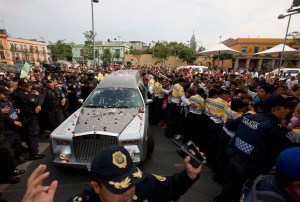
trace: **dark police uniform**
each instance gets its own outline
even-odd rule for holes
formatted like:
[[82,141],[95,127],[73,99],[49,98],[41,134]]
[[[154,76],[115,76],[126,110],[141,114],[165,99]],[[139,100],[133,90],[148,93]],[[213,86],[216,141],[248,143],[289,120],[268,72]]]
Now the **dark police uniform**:
[[74,80],[68,82],[67,85],[68,94],[67,97],[69,101],[69,113],[71,114],[77,110],[78,108],[78,99],[79,99],[81,95],[81,91],[80,86],[78,82],[74,81],[76,79],[74,78],[73,78]]
[[16,168],[14,151],[12,149],[9,143],[5,137],[2,133],[3,129],[4,129],[3,114],[0,109],[0,157],[1,161],[0,172],[1,180],[2,180],[9,177],[10,173],[14,173],[13,172],[15,169]]
[[0,108],[2,108],[9,107],[10,109],[8,113],[3,115],[3,119],[5,127],[3,129],[3,133],[7,140],[10,144],[12,148],[13,149],[17,160],[20,160],[20,157],[22,152],[22,148],[21,141],[18,130],[18,127],[14,125],[14,121],[20,120],[15,110],[12,105],[9,101],[0,101]]
[[[199,176],[194,180],[190,179],[185,171],[180,172],[168,177],[164,177],[151,174],[143,173],[134,165],[128,152],[124,147],[116,146],[111,146],[103,149],[95,155],[91,165],[91,176],[94,181],[100,180],[102,185],[111,192],[115,194],[122,194],[129,190],[135,185],[135,193],[133,196],[133,201],[146,202],[160,202],[175,201],[188,190],[199,177]],[[80,194],[69,200],[70,201],[86,201],[97,202],[101,201],[98,194],[97,195],[94,191],[92,187],[86,189]]]
[[276,162],[275,168],[267,175],[261,175],[253,181],[249,180],[244,184],[243,193],[243,201],[246,202],[259,201],[286,202],[299,201],[299,186],[295,186],[294,184],[300,182],[300,161],[298,160],[300,153],[300,147],[292,147],[281,152]]
[[263,201],[267,201],[288,202],[294,202],[294,201],[278,182],[276,179],[275,175],[262,175],[264,176],[259,176],[253,183],[251,187],[244,187],[243,190],[244,195],[242,196],[244,202]]
[[231,178],[227,184],[223,188],[222,195],[228,197],[232,197],[236,196],[238,198],[241,193],[243,183],[248,179],[254,179],[260,174],[267,174],[275,164],[277,158],[280,152],[289,147],[296,146],[300,146],[299,144],[287,135],[287,129],[281,128],[279,120],[270,112],[264,111],[259,111],[257,114],[245,116],[239,118],[231,121],[226,126],[231,131],[236,131],[236,136],[233,142],[232,149],[232,156],[230,162],[230,166],[232,170]]
[[86,99],[91,92],[95,89],[98,83],[98,80],[95,78],[88,77],[85,81],[84,86],[84,94],[82,95],[84,100],[85,99]]
[[[190,180],[185,171],[183,171],[173,175],[169,177],[165,177],[144,173],[145,177],[140,183],[136,184],[136,189],[135,194],[133,197],[133,201],[138,202],[163,202],[174,201],[178,200],[180,196],[184,194],[193,184],[196,180]],[[85,189],[81,194],[68,201],[80,201],[99,202],[101,201],[98,194],[95,193],[92,187]]]
[[53,90],[49,88],[46,87],[42,89],[40,96],[40,104],[42,104],[42,109],[44,113],[49,125],[49,129],[52,131],[63,122],[65,118],[63,112],[61,104],[61,100],[66,97],[65,96],[61,90],[57,87],[56,86]]
[[[15,103],[15,107],[16,109],[20,109],[20,114],[19,118],[22,123],[22,127],[20,129],[21,138],[23,137],[27,144],[29,150],[30,156],[33,156],[38,154],[38,146],[40,131],[40,129],[37,118],[37,114],[35,112],[35,108],[40,105],[39,104],[39,97],[30,92],[24,91],[19,88],[14,91],[13,96]],[[24,79],[23,78],[24,81],[28,83],[28,80]],[[20,80],[19,82],[19,86],[21,84]]]

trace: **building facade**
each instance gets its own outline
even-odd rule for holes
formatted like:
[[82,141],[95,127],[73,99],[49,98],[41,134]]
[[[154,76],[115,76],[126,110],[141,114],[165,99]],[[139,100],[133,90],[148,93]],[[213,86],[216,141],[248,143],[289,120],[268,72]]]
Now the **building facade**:
[[49,53],[48,51],[46,42],[42,41],[38,41],[34,39],[27,39],[17,38],[11,37],[6,34],[6,30],[0,30],[0,62],[3,63],[10,64],[14,64],[16,61],[27,62],[33,63],[38,65],[42,62],[48,62],[49,60]]
[[[96,54],[96,64],[98,64],[103,67],[103,61],[101,57],[106,49],[108,49],[111,54],[111,58],[110,62],[116,64],[125,64],[125,54],[129,51],[130,47],[125,44],[125,42],[121,41],[112,41],[108,42],[95,42],[95,46],[96,52],[100,54]],[[82,64],[92,64],[92,61],[84,58],[82,52],[84,45],[85,44],[80,44],[72,46],[73,62],[76,62]]]
[[[228,39],[222,42],[227,46],[242,53],[241,55],[236,56],[231,60],[224,61],[224,68],[232,68],[237,69],[239,68],[248,69],[251,71],[257,70],[258,71],[268,71],[276,68],[279,66],[280,58],[280,53],[276,54],[269,55],[254,55],[254,54],[271,48],[279,44],[284,43],[284,39],[278,38],[239,38],[235,39]],[[295,67],[300,68],[300,61],[299,54],[288,55],[284,56],[282,67]],[[298,50],[300,49],[300,43],[296,43],[291,39],[287,39],[286,45]]]
[[141,50],[145,50],[150,48],[150,45],[148,45],[145,43],[141,41],[129,41],[127,45],[130,47],[132,47],[132,49]]

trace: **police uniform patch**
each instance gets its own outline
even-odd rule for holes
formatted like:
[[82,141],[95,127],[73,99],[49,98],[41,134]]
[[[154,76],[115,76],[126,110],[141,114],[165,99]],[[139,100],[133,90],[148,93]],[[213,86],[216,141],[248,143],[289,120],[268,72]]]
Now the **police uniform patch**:
[[161,176],[153,174],[152,174],[155,178],[162,182],[166,180],[166,177]]
[[113,154],[112,155],[113,162],[112,163],[119,168],[126,168],[127,164],[127,160],[125,155],[120,151],[118,151]]
[[120,182],[117,182],[109,181],[109,184],[114,186],[115,189],[124,189],[129,187],[131,183],[131,179],[128,177],[125,178],[125,179]]
[[295,135],[290,132],[290,134],[289,132],[286,136],[290,141],[294,143],[298,143],[299,142]]
[[139,179],[143,178],[142,177],[142,173],[139,168],[137,168],[137,172],[136,172],[132,174],[134,178],[135,177]]
[[82,201],[82,197],[78,196],[74,197],[72,201],[75,202],[81,202]]

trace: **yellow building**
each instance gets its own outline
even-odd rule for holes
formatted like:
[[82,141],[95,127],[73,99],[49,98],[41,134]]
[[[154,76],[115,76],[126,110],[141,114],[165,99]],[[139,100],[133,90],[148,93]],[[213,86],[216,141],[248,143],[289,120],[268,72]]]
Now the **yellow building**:
[[[224,62],[224,67],[237,69],[239,68],[243,68],[251,70],[268,71],[272,69],[277,68],[280,60],[280,54],[268,55],[254,55],[255,53],[263,51],[271,48],[279,44],[284,43],[284,39],[278,38],[243,38],[231,39],[231,38],[223,42],[225,45],[235,50],[242,52],[242,54],[233,58],[232,60],[228,60]],[[289,56],[285,56],[282,66],[287,67],[295,67],[300,68],[300,61],[299,54],[294,54]],[[300,43],[296,43],[291,39],[287,39],[286,44],[291,47],[295,49],[300,49]]]
[[0,43],[2,46],[0,45],[0,62],[3,63],[10,64],[14,64],[17,60],[25,62],[26,61],[33,63],[38,64],[41,62],[48,62],[49,60],[49,55],[46,42],[42,41],[38,41],[33,39],[28,39],[16,38],[7,36],[6,31],[4,30],[0,30]]

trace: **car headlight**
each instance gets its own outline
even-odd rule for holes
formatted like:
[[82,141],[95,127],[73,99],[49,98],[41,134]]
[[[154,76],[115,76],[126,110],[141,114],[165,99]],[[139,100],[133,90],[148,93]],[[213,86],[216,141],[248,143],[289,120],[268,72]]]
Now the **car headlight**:
[[70,145],[70,142],[68,141],[61,140],[57,140],[57,145]]

